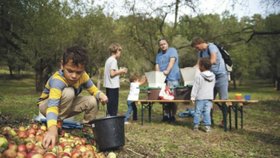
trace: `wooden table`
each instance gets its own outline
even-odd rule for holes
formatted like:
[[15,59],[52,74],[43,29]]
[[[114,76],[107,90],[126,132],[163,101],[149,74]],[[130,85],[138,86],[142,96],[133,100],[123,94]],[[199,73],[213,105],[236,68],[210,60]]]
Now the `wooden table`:
[[[214,103],[219,106],[222,111],[224,123],[224,131],[228,131],[227,126],[228,126],[227,121],[227,114],[229,114],[229,128],[232,129],[231,112],[232,111],[234,112],[235,124],[235,128],[238,129],[238,110],[240,113],[241,123],[241,130],[243,127],[243,106],[246,105],[253,105],[253,103],[257,103],[259,101],[257,100],[213,100],[213,104]],[[144,109],[148,109],[148,117],[150,123],[151,121],[151,113],[152,105],[156,103],[162,103],[160,104],[167,103],[189,103],[192,101],[190,100],[139,100],[135,102],[139,105],[141,105],[141,123],[143,126],[144,118]],[[212,109],[211,111],[211,120],[212,118]]]

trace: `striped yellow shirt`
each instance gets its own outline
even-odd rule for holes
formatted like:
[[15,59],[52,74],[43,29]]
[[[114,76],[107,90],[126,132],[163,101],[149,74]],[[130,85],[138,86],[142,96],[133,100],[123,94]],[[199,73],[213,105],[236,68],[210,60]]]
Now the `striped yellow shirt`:
[[[47,124],[48,127],[55,125],[57,125],[57,121],[59,110],[58,111],[58,106],[60,103],[60,97],[61,99],[63,89],[69,86],[66,79],[65,78],[62,70],[59,70],[51,76],[47,82],[43,91],[39,99],[38,104],[42,101],[46,99],[50,99],[48,101],[48,107],[46,112]],[[96,98],[100,98],[99,97],[102,92],[97,88],[89,77],[89,76],[86,72],[82,74],[82,75],[78,82],[71,86],[72,87],[74,88],[76,96],[80,94],[82,90],[82,89],[86,89],[90,94],[95,96]]]

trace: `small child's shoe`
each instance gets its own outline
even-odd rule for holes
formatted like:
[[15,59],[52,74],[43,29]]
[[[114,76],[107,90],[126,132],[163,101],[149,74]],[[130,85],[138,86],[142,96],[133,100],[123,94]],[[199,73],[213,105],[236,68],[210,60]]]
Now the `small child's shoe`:
[[123,123],[126,125],[130,124],[130,122],[126,121]]
[[211,127],[209,126],[205,126],[205,132],[207,133],[211,131]]
[[198,125],[194,125],[193,130],[194,131],[198,131],[199,130],[199,126]]

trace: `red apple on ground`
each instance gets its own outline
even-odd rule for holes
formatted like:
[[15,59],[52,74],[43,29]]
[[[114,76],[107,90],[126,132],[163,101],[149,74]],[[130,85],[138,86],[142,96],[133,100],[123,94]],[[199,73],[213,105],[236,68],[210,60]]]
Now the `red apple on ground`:
[[35,139],[37,142],[42,142],[44,137],[42,136],[44,135],[37,135],[36,134]]
[[77,149],[81,152],[85,152],[87,150],[86,146],[82,145],[78,146]]
[[17,150],[18,148],[18,152],[26,152],[27,150],[25,144],[22,144],[18,145]]
[[32,128],[31,127],[28,131],[28,135],[32,134],[35,135],[36,133],[36,129]]
[[46,150],[41,147],[40,147],[36,145],[34,149],[33,150],[37,153],[44,155],[46,151]]
[[27,135],[26,131],[18,131],[17,135],[18,135],[19,138],[26,138],[27,136]]
[[17,152],[17,154],[16,158],[26,158],[27,157],[27,153],[25,151],[23,152]]
[[16,151],[12,149],[7,149],[9,150],[5,150],[4,153],[3,153],[5,158],[15,158],[17,156],[17,152]]
[[87,140],[85,138],[81,138],[81,141],[83,145],[85,145]]
[[9,149],[16,151],[17,150],[17,146],[16,143],[12,142],[10,142],[8,146],[8,150]]
[[82,152],[82,157],[85,158],[95,158],[95,155],[93,151],[92,150],[89,150],[85,151],[83,154]]
[[44,158],[56,158],[57,155],[56,154],[51,152],[48,152],[44,154]]
[[26,146],[27,151],[29,152],[33,150],[35,146],[35,144],[31,142],[27,142],[25,146]]
[[38,129],[38,125],[36,124],[32,124],[31,127],[32,128],[36,130]]
[[82,157],[82,153],[78,150],[74,150],[73,152],[72,150],[71,157],[72,158],[81,158]]
[[64,158],[68,157],[71,158],[71,154],[67,152],[61,152],[57,155],[58,157],[59,158]]

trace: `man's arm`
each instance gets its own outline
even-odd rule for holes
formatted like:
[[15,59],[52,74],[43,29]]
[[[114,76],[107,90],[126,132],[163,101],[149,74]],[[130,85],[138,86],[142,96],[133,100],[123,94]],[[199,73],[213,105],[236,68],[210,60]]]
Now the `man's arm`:
[[160,71],[159,66],[157,63],[155,66],[155,71]]
[[212,65],[215,64],[216,64],[217,55],[216,54],[218,53],[213,52],[211,53],[210,51],[210,61]]
[[162,72],[166,75],[168,75],[171,70],[173,67],[176,61],[176,58],[175,57],[171,57],[168,65],[166,70],[165,70]]

